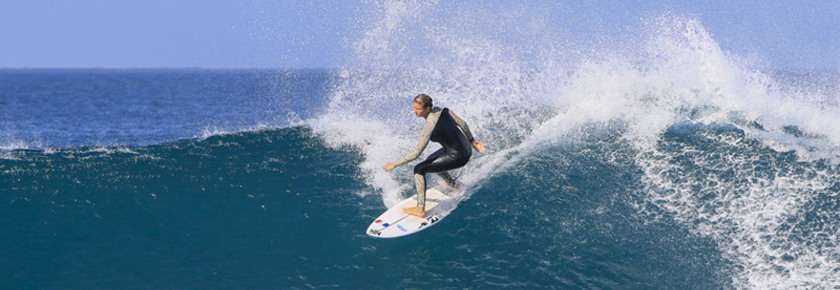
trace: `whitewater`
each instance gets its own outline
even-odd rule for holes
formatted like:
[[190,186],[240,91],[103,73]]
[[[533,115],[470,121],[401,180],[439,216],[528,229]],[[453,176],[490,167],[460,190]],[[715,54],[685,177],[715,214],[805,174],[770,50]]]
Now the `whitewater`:
[[[0,190],[0,245],[0,286],[5,289],[157,289],[161,288],[314,289],[831,289],[840,287],[840,157],[838,71],[768,69],[757,60],[726,51],[697,18],[670,12],[644,17],[620,35],[591,40],[551,20],[542,6],[480,7],[450,3],[389,1],[378,5],[356,24],[359,35],[351,41],[353,55],[337,69],[321,70],[0,70],[0,173],[4,182]],[[412,115],[411,99],[424,92],[462,117],[488,149],[453,174],[466,186],[467,200],[441,224],[422,233],[394,241],[369,238],[363,233],[371,219],[414,192],[410,165],[386,173],[382,167],[412,151],[423,122]]]

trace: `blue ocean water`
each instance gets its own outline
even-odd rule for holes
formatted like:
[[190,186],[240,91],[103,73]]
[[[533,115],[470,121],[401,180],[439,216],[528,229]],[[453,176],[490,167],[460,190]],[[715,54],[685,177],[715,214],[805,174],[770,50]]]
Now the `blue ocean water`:
[[284,126],[315,113],[304,108],[321,107],[324,99],[312,99],[310,95],[323,96],[327,90],[326,75],[323,71],[305,70],[278,72],[267,70],[204,70],[194,69],[166,70],[144,69],[131,70],[103,69],[20,69],[16,70],[0,70],[3,112],[2,136],[6,141],[3,146],[11,146],[15,142],[28,148],[49,148],[88,145],[147,145],[176,140],[180,138],[214,134],[224,130],[236,131],[269,127]]
[[[388,31],[395,23],[374,21],[357,44],[357,55],[340,68],[325,70],[52,69],[0,69],[0,289],[769,289],[830,289],[840,287],[840,187],[837,71],[765,71],[723,51],[697,21],[670,15],[639,29],[631,44],[620,42],[598,52],[567,47],[539,32],[499,36],[517,42],[496,41],[493,29],[477,35],[466,26],[440,32],[396,10],[385,10],[406,22],[400,31]],[[371,220],[413,191],[410,165],[385,173],[382,167],[412,150],[423,122],[411,114],[411,98],[425,92],[460,115],[489,149],[454,174],[465,185],[467,200],[443,222],[419,234],[395,240],[375,239],[363,233]],[[408,51],[400,46],[412,39],[425,39]]]

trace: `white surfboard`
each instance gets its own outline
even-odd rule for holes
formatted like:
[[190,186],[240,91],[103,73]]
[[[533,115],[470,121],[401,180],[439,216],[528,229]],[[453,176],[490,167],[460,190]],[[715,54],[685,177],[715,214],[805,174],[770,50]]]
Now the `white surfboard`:
[[458,205],[461,198],[456,196],[456,192],[449,193],[453,196],[444,194],[439,190],[435,188],[431,188],[426,190],[426,196],[425,217],[422,218],[404,213],[403,208],[417,206],[417,195],[407,198],[389,209],[373,221],[366,231],[368,235],[379,238],[394,238],[409,235],[426,229],[436,224],[454,210]]

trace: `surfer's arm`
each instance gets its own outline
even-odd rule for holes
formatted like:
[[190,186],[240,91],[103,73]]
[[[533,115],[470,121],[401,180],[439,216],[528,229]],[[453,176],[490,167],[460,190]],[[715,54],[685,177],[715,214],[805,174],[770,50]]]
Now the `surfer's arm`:
[[482,142],[476,140],[470,130],[467,124],[464,120],[460,118],[451,110],[449,110],[450,115],[459,127],[464,133],[468,139],[470,143],[478,152],[483,153],[486,151],[485,146]]
[[476,140],[475,139],[470,130],[467,124],[464,120],[460,118],[450,109],[449,111],[450,115],[456,123],[458,126],[464,133],[471,143]]
[[420,138],[414,150],[403,158],[399,160],[394,163],[394,167],[399,166],[406,163],[417,159],[424,150],[428,144],[430,140],[432,133],[439,118],[440,114],[430,114],[427,118],[425,125]]

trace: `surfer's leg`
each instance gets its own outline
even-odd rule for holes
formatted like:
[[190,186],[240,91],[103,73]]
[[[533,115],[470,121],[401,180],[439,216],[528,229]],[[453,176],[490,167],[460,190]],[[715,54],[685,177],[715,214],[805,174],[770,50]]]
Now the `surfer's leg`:
[[425,208],[426,185],[425,180],[425,176],[420,174],[414,174],[416,189],[417,190],[418,200],[417,207]]
[[445,172],[441,172],[437,173],[438,176],[445,181],[448,186],[457,190],[459,187],[455,179],[451,177],[451,176],[448,172],[444,171]]
[[426,181],[425,176],[426,173],[431,173],[430,170],[434,170],[446,155],[445,156],[446,151],[443,149],[439,149],[439,150],[430,155],[426,160],[415,166],[414,171],[415,183],[417,191],[418,199],[418,203],[417,208],[425,210],[425,205]]
[[421,217],[424,217],[425,213],[426,186],[425,176],[422,174],[415,174],[414,176],[418,199],[417,202],[417,206],[412,208],[405,208],[403,209],[405,213]]
[[469,161],[469,154],[461,154],[455,151],[446,151],[442,148],[434,153],[424,161],[415,166],[414,171],[415,174],[437,173],[444,172],[464,166]]
[[[425,213],[426,181],[425,176],[426,173],[433,173],[444,172],[452,167],[455,168],[462,166],[464,164],[453,163],[453,156],[446,155],[447,151],[442,148],[429,156],[426,160],[415,166],[414,171],[415,183],[417,191],[418,199],[417,207],[413,208],[404,208],[405,213],[417,216],[423,217]],[[450,175],[446,180],[452,180]]]

